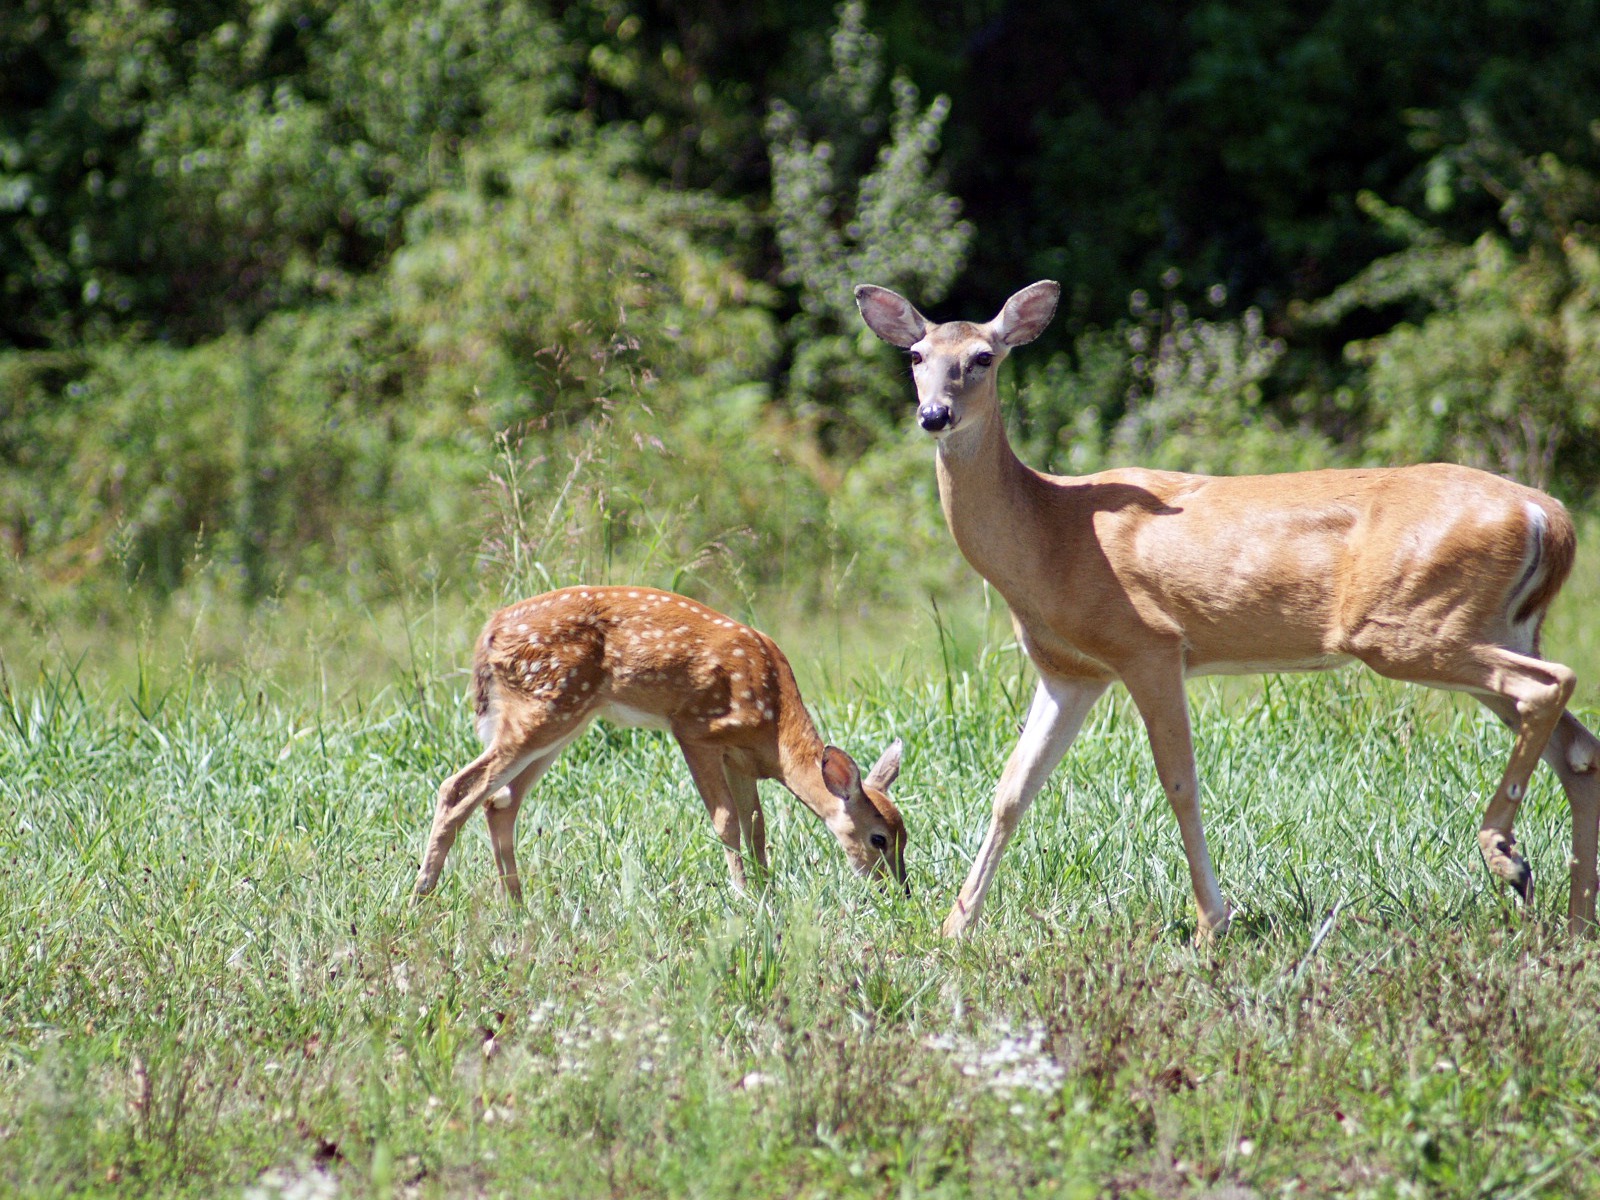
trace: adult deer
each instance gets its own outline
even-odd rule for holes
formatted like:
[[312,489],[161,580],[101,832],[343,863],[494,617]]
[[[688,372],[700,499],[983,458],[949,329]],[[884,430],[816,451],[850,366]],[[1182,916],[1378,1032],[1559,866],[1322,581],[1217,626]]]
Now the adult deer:
[[1124,468],[1078,478],[1044,475],[1021,464],[1007,441],[995,381],[1009,350],[1035,340],[1054,315],[1060,286],[1044,280],[1015,293],[989,323],[931,323],[900,295],[878,286],[859,286],[855,298],[869,328],[910,355],[921,427],[937,438],[937,478],[944,515],[961,552],[1008,602],[1019,640],[1040,675],[1025,726],[999,780],[987,834],[943,929],[959,936],[977,919],[1007,840],[1100,695],[1116,679],[1125,685],[1145,724],[1161,783],[1177,817],[1197,904],[1199,936],[1223,931],[1229,921],[1204,838],[1184,679],[1193,674],[1326,669],[1357,660],[1388,677],[1472,693],[1515,732],[1510,760],[1484,814],[1478,840],[1489,870],[1528,899],[1533,877],[1513,837],[1513,819],[1541,753],[1564,785],[1574,821],[1568,920],[1576,927],[1595,920],[1600,741],[1564,709],[1575,682],[1570,668],[1537,658],[1540,625],[1574,560],[1574,527],[1560,503],[1537,491],[1476,470],[1443,464],[1233,478]]
[[486,752],[443,783],[414,891],[420,896],[432,891],[461,825],[485,802],[493,851],[503,885],[513,903],[522,899],[514,845],[514,827],[523,798],[560,752],[598,715],[620,724],[668,729],[678,742],[724,849],[733,884],[743,892],[747,883],[740,842],[746,843],[763,871],[768,866],[764,818],[756,780],[777,779],[827,824],[858,874],[889,874],[904,883],[905,827],[887,792],[900,767],[901,742],[893,742],[864,779],[848,753],[822,742],[803,703],[788,661],[771,638],[685,597],[649,588],[571,587],[527,599],[494,613],[477,641],[473,669],[476,722]]

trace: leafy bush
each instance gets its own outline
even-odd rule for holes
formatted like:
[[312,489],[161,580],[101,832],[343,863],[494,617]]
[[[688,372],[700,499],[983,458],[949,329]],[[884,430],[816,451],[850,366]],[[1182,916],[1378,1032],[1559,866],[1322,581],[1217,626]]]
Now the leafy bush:
[[[1365,196],[1364,207],[1407,248],[1381,259],[1306,314],[1312,323],[1334,324],[1354,309],[1412,305],[1420,314],[1377,336],[1349,344],[1345,353],[1365,370],[1364,387],[1371,429],[1366,448],[1381,458],[1443,458],[1480,465],[1537,486],[1574,491],[1592,477],[1600,416],[1600,241],[1591,222],[1600,212],[1600,187],[1589,175],[1548,156],[1523,156],[1480,125],[1473,138],[1442,153],[1440,179],[1461,179],[1500,198],[1503,230],[1483,233],[1469,247],[1453,243],[1421,219]],[[1448,191],[1434,202],[1449,204]]]
[[282,304],[344,294],[352,276],[379,266],[398,240],[406,210],[421,194],[451,178],[460,148],[489,119],[532,121],[565,87],[562,53],[540,8],[523,0],[434,0],[421,6],[392,0],[117,4],[92,0],[24,4],[0,20],[0,43],[27,73],[38,102],[0,111],[0,210],[15,213],[14,225],[0,226],[0,260],[9,306],[0,316],[0,337],[58,342],[144,323],[189,341],[251,325]]
[[[1305,424],[1289,425],[1267,401],[1263,390],[1285,351],[1281,340],[1267,336],[1261,311],[1249,308],[1239,319],[1197,317],[1177,295],[1178,274],[1170,270],[1165,277],[1166,295],[1158,306],[1141,290],[1130,296],[1130,319],[1109,330],[1079,335],[1073,356],[1058,355],[1038,365],[1020,362],[1021,384],[1012,411],[1021,447],[1053,468],[1077,475],[1123,464],[1223,474],[1245,474],[1329,466],[1336,452],[1326,439]],[[1219,311],[1228,297],[1220,284],[1207,290],[1207,302]]]

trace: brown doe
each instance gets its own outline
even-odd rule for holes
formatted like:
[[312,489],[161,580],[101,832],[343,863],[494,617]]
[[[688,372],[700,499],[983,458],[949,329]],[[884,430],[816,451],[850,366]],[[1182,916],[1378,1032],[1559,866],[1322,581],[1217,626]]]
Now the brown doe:
[[1597,825],[1600,819],[1600,741],[1565,709],[1575,682],[1570,668],[1537,657],[1541,622],[1574,562],[1574,531],[1564,507],[1547,495],[1484,472],[1445,464],[1227,478],[1124,468],[1081,477],[1047,476],[1020,463],[1007,440],[996,385],[998,366],[1012,348],[1034,341],[1055,314],[1060,286],[1043,280],[1018,291],[988,323],[931,323],[903,296],[868,284],[855,289],[859,310],[875,334],[909,352],[921,426],[937,440],[936,469],[943,512],[961,553],[1002,595],[1040,680],[1023,731],[998,783],[987,834],[943,928],[959,936],[977,919],[1004,847],[1033,798],[1066,751],[1095,701],[1114,680],[1123,682],[1145,724],[1160,780],[1178,821],[1204,936],[1226,929],[1229,917],[1207,850],[1184,684],[1190,674],[1323,670],[1359,660],[1383,676],[1471,693],[1515,734],[1510,759],[1484,813],[1478,841],[1489,870],[1528,900],[1533,877],[1513,837],[1513,819],[1541,754],[1564,785],[1572,816],[1569,923],[1576,928],[1594,923]]
[[664,728],[675,736],[722,843],[734,886],[746,888],[742,841],[763,870],[768,866],[764,817],[756,780],[777,779],[825,822],[859,874],[887,874],[904,884],[905,826],[887,791],[899,772],[902,743],[894,741],[864,779],[848,753],[822,742],[799,694],[789,662],[770,638],[687,597],[644,587],[571,587],[524,600],[494,613],[477,641],[473,670],[476,722],[485,753],[443,783],[415,887],[417,896],[432,891],[460,827],[478,807],[485,806],[495,859],[505,891],[514,902],[522,898],[513,831],[524,796],[557,756],[598,715],[620,724]]

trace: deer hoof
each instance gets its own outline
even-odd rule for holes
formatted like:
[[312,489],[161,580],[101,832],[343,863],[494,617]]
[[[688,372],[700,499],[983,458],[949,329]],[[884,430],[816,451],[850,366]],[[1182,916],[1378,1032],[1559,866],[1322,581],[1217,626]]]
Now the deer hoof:
[[1222,916],[1214,921],[1209,921],[1202,915],[1196,926],[1193,937],[1193,945],[1199,948],[1210,947],[1226,935],[1229,929],[1233,910],[1230,904],[1225,910]]
[[1524,858],[1517,850],[1512,837],[1494,830],[1484,830],[1479,833],[1480,846],[1487,866],[1494,876],[1510,885],[1524,905],[1530,903],[1533,895],[1533,878],[1531,869]]
[[968,930],[971,917],[962,901],[958,899],[941,925],[941,934],[946,938],[954,939],[964,937]]

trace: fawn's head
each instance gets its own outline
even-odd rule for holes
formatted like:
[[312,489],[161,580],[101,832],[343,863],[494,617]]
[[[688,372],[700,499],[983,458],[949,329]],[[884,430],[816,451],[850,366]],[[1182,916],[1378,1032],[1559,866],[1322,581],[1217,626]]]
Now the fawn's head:
[[956,321],[939,324],[929,322],[909,301],[891,290],[863,284],[854,289],[858,307],[866,324],[882,339],[909,352],[918,400],[918,421],[922,428],[941,440],[982,417],[998,404],[995,378],[998,366],[1010,349],[1033,341],[1052,320],[1060,294],[1059,284],[1046,280],[1029,285],[1008,299],[998,315],[986,324]]
[[882,755],[864,778],[850,755],[834,746],[824,747],[821,765],[823,782],[833,796],[841,802],[840,814],[828,823],[855,870],[863,876],[891,877],[907,889],[905,863],[906,828],[897,808],[887,793],[899,772],[903,744],[897,739]]

